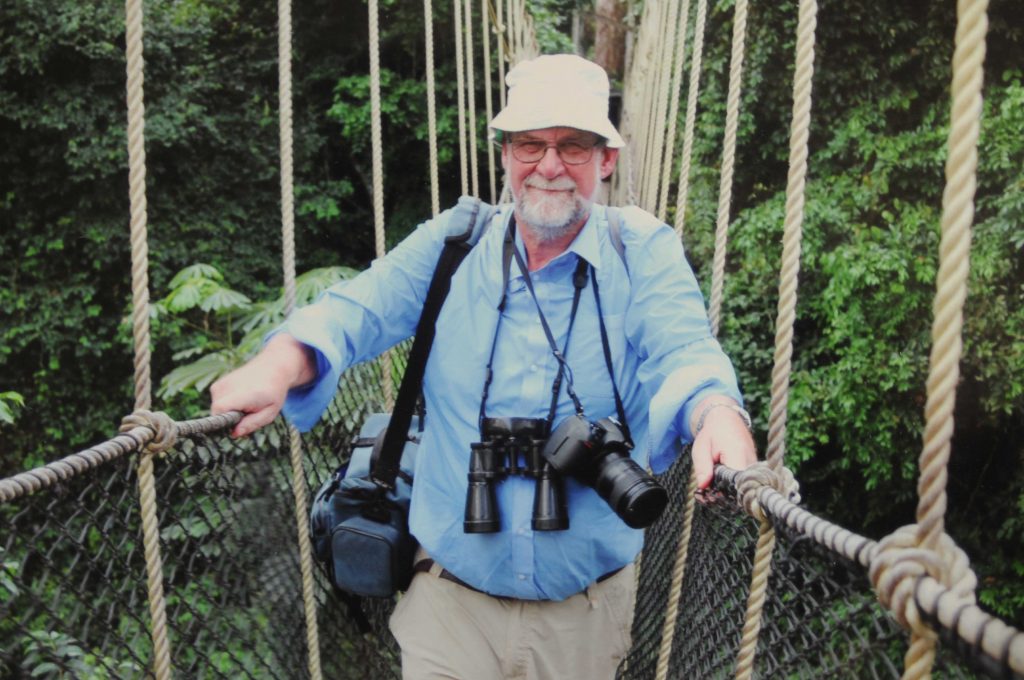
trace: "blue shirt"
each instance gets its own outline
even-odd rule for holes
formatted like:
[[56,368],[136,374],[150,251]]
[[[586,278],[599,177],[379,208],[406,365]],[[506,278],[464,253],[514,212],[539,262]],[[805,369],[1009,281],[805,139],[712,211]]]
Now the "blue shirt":
[[[629,528],[595,491],[572,478],[566,480],[570,529],[533,532],[531,525],[535,481],[511,474],[496,485],[502,530],[488,534],[466,534],[463,529],[470,444],[480,440],[478,420],[485,371],[497,327],[503,280],[501,247],[512,206],[504,204],[452,279],[451,290],[437,322],[437,335],[427,364],[423,386],[427,417],[416,463],[410,519],[411,531],[434,559],[465,582],[492,594],[524,599],[563,599],[579,592],[602,575],[632,562],[642,547],[643,532]],[[639,208],[624,208],[621,235],[625,251],[625,264],[609,237],[606,208],[595,205],[585,226],[567,250],[531,275],[541,307],[560,348],[564,346],[573,295],[572,275],[580,257],[592,265],[597,278],[614,371],[636,447],[631,455],[640,465],[661,472],[671,464],[680,444],[691,441],[689,422],[694,405],[714,393],[741,400],[733,368],[710,333],[703,298],[675,231]],[[296,311],[282,328],[317,352],[319,375],[313,383],[289,394],[284,413],[301,431],[312,427],[333,396],[343,369],[374,357],[413,334],[444,240],[450,211],[422,225],[390,253],[354,279],[333,286],[316,303]],[[546,417],[558,366],[542,328],[538,312],[519,269],[513,261],[494,359],[494,375],[487,402],[487,416]],[[590,282],[582,295],[567,353],[576,391],[590,420],[616,415],[614,398],[601,343],[596,304]],[[562,387],[554,425],[574,413],[573,404]]]

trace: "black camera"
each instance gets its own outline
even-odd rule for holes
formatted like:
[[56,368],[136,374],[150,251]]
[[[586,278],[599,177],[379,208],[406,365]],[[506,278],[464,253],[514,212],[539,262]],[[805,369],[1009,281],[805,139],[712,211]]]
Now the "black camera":
[[548,439],[541,452],[544,459],[559,473],[572,476],[596,490],[626,524],[634,528],[644,528],[652,524],[660,516],[668,502],[668,495],[665,489],[630,457],[631,446],[627,443],[619,425],[609,417],[595,423],[578,414],[562,421]]
[[511,473],[536,478],[533,514],[531,526],[536,531],[565,530],[569,525],[563,479],[541,455],[541,450],[545,444],[548,425],[544,419],[511,417],[513,418],[484,418],[481,424],[482,441],[471,444],[464,526],[465,533],[492,533],[500,530],[500,519],[496,496],[496,484]]

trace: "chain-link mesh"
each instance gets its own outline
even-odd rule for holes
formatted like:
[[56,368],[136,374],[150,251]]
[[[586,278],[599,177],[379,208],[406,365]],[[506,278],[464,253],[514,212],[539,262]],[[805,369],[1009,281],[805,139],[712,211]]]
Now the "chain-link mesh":
[[[777,541],[755,664],[757,678],[900,678],[907,638],[897,623],[877,602],[863,568],[777,523]],[[757,522],[742,512],[734,498],[717,491],[705,495],[697,506],[673,644],[669,678],[723,678],[733,676],[742,629],[758,531]],[[661,479],[673,498],[670,509],[646,535],[633,630],[634,646],[620,668],[619,678],[637,680],[654,677],[682,516],[683,500],[689,473],[689,459],[684,454]],[[975,677],[965,666],[941,656],[935,677],[968,678]]]
[[[155,463],[173,670],[180,677],[305,678],[307,673],[300,575],[291,500],[288,438],[285,426],[280,422],[249,438],[235,441],[224,433],[189,435]],[[135,456],[119,458],[31,495],[0,505],[0,677],[144,678],[150,656],[144,562],[136,499]],[[894,678],[900,675],[907,636],[877,603],[863,569],[780,525],[755,668],[758,677],[815,678]],[[730,498],[716,492],[698,504],[668,676],[675,678],[731,677],[742,627],[757,526]],[[662,478],[674,501],[648,534],[641,564],[633,649],[620,668],[620,678],[654,678],[689,472],[686,454]],[[325,678],[399,678],[399,651],[386,627],[391,601],[363,600],[368,633],[317,568],[321,659]],[[304,437],[309,498],[339,463],[367,414],[381,409],[380,364],[364,364],[345,373],[338,394],[319,426]],[[946,655],[935,670],[938,677],[974,677]],[[404,352],[397,352],[395,371],[404,370]]]

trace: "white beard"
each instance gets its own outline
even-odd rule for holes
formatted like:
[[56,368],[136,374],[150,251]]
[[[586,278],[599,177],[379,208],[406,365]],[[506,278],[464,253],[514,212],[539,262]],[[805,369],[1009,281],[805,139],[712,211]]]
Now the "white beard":
[[[534,175],[525,178],[518,196],[514,196],[515,210],[542,243],[556,240],[570,232],[574,226],[587,216],[593,204],[593,196],[583,196],[578,192],[576,184],[569,176],[550,181]],[[556,190],[558,193],[549,193],[541,189]],[[594,187],[598,189],[601,183],[597,182]]]

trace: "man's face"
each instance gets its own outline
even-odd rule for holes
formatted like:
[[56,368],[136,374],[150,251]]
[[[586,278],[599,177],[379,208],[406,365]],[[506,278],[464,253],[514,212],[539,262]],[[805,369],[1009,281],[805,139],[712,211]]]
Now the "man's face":
[[[509,134],[502,148],[502,161],[514,200],[517,216],[530,227],[541,240],[553,240],[573,230],[587,217],[602,179],[612,174],[619,150],[605,147],[597,135],[571,128],[560,127]],[[542,149],[542,154],[535,160],[530,160]]]

